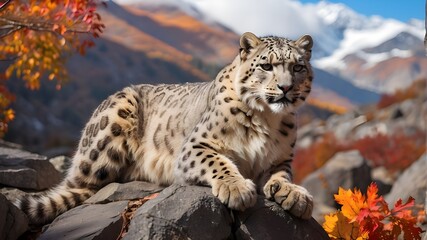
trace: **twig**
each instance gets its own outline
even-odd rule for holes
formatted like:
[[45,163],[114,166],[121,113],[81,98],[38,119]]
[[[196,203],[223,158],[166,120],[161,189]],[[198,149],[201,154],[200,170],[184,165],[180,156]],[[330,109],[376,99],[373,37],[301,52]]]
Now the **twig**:
[[0,11],[6,8],[6,6],[13,0],[8,0],[0,6]]
[[[1,17],[0,18],[0,22],[6,23],[8,25],[0,26],[0,29],[12,29],[4,33],[0,33],[0,38],[3,38],[13,33],[14,32],[22,29],[25,28],[36,31],[49,32],[57,34],[59,34],[58,32],[53,30],[53,27],[54,23],[46,22],[24,22],[17,20]],[[90,33],[90,30],[76,29],[72,29],[70,28],[65,31],[65,33]]]
[[2,33],[0,35],[0,39],[5,37],[21,29],[23,27],[19,26],[15,26],[17,27],[9,27],[10,30],[6,31],[8,32]]
[[0,62],[13,61],[17,59],[18,58],[20,57],[18,56],[13,57],[4,59],[0,59]]

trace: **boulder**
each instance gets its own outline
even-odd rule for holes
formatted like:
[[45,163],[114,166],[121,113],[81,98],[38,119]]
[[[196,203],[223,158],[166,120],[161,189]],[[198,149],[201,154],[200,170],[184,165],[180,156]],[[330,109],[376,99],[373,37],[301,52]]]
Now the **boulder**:
[[378,190],[378,194],[382,196],[383,195],[385,195],[390,192],[390,191],[395,180],[394,181],[393,175],[389,173],[389,172],[384,166],[380,166],[373,169],[372,170],[372,180],[377,184]]
[[349,136],[351,136],[354,129],[359,127],[367,122],[367,117],[363,115],[358,111],[352,111],[342,115],[335,115],[330,117],[326,123],[326,129],[329,130],[333,130],[335,136],[339,141],[343,140],[348,139]]
[[426,198],[427,182],[426,174],[427,170],[427,154],[424,154],[420,159],[415,162],[402,173],[398,178],[394,184],[389,194],[385,196],[385,200],[390,204],[394,204],[399,198],[406,202],[410,195],[415,199],[416,204],[424,204]]
[[164,190],[155,198],[146,203],[136,211],[135,215],[130,224],[129,229],[124,239],[134,240],[137,239],[170,239],[173,237],[177,239],[227,239],[231,234],[231,225],[232,221],[227,208],[216,197],[212,195],[210,188],[197,186],[190,186],[172,185]]
[[294,217],[275,203],[260,196],[255,206],[242,212],[228,210],[211,192],[211,188],[198,186],[192,186],[172,185],[160,193],[157,197],[141,206],[136,212],[129,226],[129,230],[123,238],[128,240],[143,239],[281,239],[285,236],[290,239],[329,239],[322,227],[314,219],[304,220]]
[[190,239],[183,227],[178,225],[172,221],[170,221],[167,219],[163,219],[156,216],[152,216],[147,213],[139,213],[137,219],[131,222],[133,225],[129,232],[124,235],[123,240],[134,240],[139,239],[144,240],[159,239],[174,239],[178,240],[183,239]]
[[45,232],[40,235],[39,240],[66,239],[74,240],[75,239],[83,239],[87,240],[92,239],[106,240],[111,239],[117,239],[121,232],[124,222],[124,218],[122,214],[125,212],[128,205],[128,201],[120,201],[106,204],[85,204],[72,209],[57,217],[49,226]]
[[60,174],[47,159],[45,156],[38,155],[19,149],[14,148],[0,147],[0,184],[13,187],[38,190],[46,189],[55,186],[60,180]]
[[280,239],[307,240],[314,239],[318,240],[329,239],[328,235],[318,223],[313,218],[309,220],[304,220],[293,216],[274,202],[268,200],[261,196],[259,196],[255,206],[243,212],[235,211],[236,226],[235,227],[235,239],[243,239],[241,240],[251,239],[255,240],[260,239]]
[[312,173],[304,179],[301,185],[305,187],[314,196],[314,202],[313,217],[322,223],[324,214],[329,213],[323,211],[325,210],[329,211],[335,207],[334,194],[336,194],[340,186],[346,189],[352,189],[356,187],[364,192],[372,181],[371,174],[371,168],[368,163],[360,154],[357,150],[355,151],[339,152],[330,159],[324,166]]
[[299,128],[297,132],[297,143],[296,145],[300,148],[306,148],[313,144],[318,138],[323,136],[326,132],[326,129],[324,121],[315,119],[309,123]]
[[9,148],[17,149],[21,149],[24,148],[20,145],[10,142],[6,141],[2,139],[0,139],[0,147]]
[[5,240],[15,240],[27,230],[28,226],[28,220],[25,214],[17,208],[10,202],[6,199],[7,198],[0,193],[0,239]]
[[146,182],[133,181],[135,182],[123,183],[125,184],[113,183],[109,184],[101,189],[94,195],[85,201],[85,203],[91,203],[89,204],[100,203],[104,203],[116,201],[137,199],[139,198],[143,198],[150,195],[154,193],[160,192],[165,188],[158,185]]

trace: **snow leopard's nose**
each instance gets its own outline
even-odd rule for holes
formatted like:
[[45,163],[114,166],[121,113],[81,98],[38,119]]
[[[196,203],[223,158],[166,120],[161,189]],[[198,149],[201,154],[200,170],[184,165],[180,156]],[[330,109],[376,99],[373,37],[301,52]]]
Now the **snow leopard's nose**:
[[277,85],[278,88],[285,94],[290,91],[293,87],[293,85],[287,86],[283,86]]

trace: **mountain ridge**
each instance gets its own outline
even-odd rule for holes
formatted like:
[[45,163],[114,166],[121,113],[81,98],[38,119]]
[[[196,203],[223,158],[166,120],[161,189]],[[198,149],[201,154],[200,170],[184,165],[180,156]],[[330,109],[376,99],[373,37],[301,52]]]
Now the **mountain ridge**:
[[[423,44],[424,36],[424,23],[418,19],[413,19],[406,23],[390,18],[385,18],[378,16],[365,16],[340,3],[333,3],[326,1],[304,4],[297,1],[283,1],[273,0],[269,1],[267,6],[253,1],[236,0],[230,3],[225,0],[207,1],[186,0],[187,4],[191,4],[207,17],[199,17],[203,20],[216,21],[240,33],[250,30],[256,34],[265,33],[284,35],[295,38],[300,35],[309,33],[316,41],[313,50],[313,65],[334,75],[338,75],[345,80],[357,86],[381,94],[397,91],[396,84],[386,84],[387,80],[393,82],[394,74],[401,78],[402,85],[397,87],[404,87],[410,85],[418,76],[427,74],[427,67],[421,59],[426,56]],[[391,67],[387,61],[380,61],[381,57],[386,58],[401,58],[401,67],[405,69],[405,74],[400,73],[397,69],[386,76],[376,72],[371,79],[364,76],[369,73],[368,68],[373,67],[380,69],[383,65],[386,69]],[[393,42],[384,56],[379,56],[366,51],[366,48],[379,48],[384,42]],[[417,69],[412,68],[412,57],[416,57],[421,67]],[[349,67],[356,68],[354,74],[348,74],[345,70]],[[404,44],[407,49],[401,49],[402,41],[409,41]],[[251,17],[257,12],[257,22]],[[250,14],[243,14],[240,8],[244,4],[244,12]],[[270,24],[276,22],[290,23],[292,24]],[[402,38],[402,33],[410,37]]]

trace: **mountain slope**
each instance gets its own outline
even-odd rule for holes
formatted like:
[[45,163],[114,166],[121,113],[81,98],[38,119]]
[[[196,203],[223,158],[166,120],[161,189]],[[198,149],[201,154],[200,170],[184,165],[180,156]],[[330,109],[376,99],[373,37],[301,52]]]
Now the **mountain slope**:
[[[325,93],[325,91],[330,91],[335,93],[343,98],[347,99],[353,106],[366,104],[373,103],[378,101],[380,97],[377,93],[359,88],[355,86],[351,83],[339,77],[321,69],[315,68],[314,71],[315,71],[314,92],[314,97],[319,98],[324,97],[326,102],[328,96]],[[315,92],[318,87],[321,90],[320,93]],[[331,99],[328,100],[331,101]]]
[[107,29],[103,37],[116,40],[132,48],[139,48],[150,53],[158,51],[160,55],[174,57],[178,63],[185,61],[189,62],[193,57],[202,58],[205,62],[213,64],[225,64],[232,60],[239,50],[235,47],[238,40],[239,36],[227,29],[216,25],[208,25],[186,14],[176,7],[164,5],[159,6],[141,3],[137,4],[120,6],[113,2],[109,2],[107,10],[101,13],[103,20],[107,26],[114,26]]
[[[358,13],[341,3],[331,3],[327,1],[305,4],[298,1],[292,1],[270,0],[266,2],[261,2],[254,0],[238,0],[230,1],[224,0],[208,1],[186,0],[207,16],[199,19],[203,20],[209,17],[227,26],[240,33],[251,31],[259,35],[271,34],[296,38],[303,34],[311,34],[315,41],[313,52],[313,65],[332,74],[337,75],[357,86],[379,93],[389,93],[409,85],[419,76],[427,74],[423,41],[425,31],[423,21],[415,19],[405,23],[392,19],[385,19],[378,16],[368,17]],[[397,68],[394,59],[398,59],[399,67]],[[387,73],[380,72],[383,68],[388,69]]]
[[[109,1],[108,8],[101,11],[102,18],[107,27],[101,39],[97,40],[95,48],[89,49],[85,57],[75,56],[69,61],[70,82],[62,87],[62,91],[56,91],[53,83],[45,82],[39,92],[32,92],[22,88],[19,81],[10,81],[11,90],[19,94],[15,106],[17,119],[11,124],[7,139],[24,145],[30,150],[42,153],[46,149],[58,146],[69,146],[72,150],[79,137],[81,130],[95,107],[109,95],[130,84],[147,83],[178,83],[210,80],[218,71],[219,66],[230,62],[239,49],[238,40],[239,36],[219,24],[203,22],[173,6],[146,6],[141,4],[126,6],[121,6]],[[315,106],[333,110],[337,109],[344,110],[375,100],[377,96],[368,91],[363,91],[334,75],[315,68],[314,90],[308,101],[313,104],[310,111],[315,114],[320,113],[326,116],[328,112],[318,111]],[[210,69],[211,77],[199,69]]]
[[[84,125],[97,105],[109,95],[131,84],[150,83],[155,84],[160,82],[165,83],[178,83],[202,81],[202,79],[176,64],[160,59],[153,58],[140,51],[133,50],[106,39],[98,39],[95,48],[88,50],[86,57],[75,56],[70,59],[68,66],[68,70],[70,74],[70,81],[64,85],[60,91],[55,90],[55,84],[51,82],[43,82],[41,89],[37,91],[30,91],[22,86],[22,81],[15,79],[9,80],[9,88],[19,96],[13,106],[16,111],[16,118],[10,125],[9,131],[6,136],[6,140],[22,144],[32,151],[49,155],[63,154],[72,155]],[[56,149],[53,153],[50,149]]]

